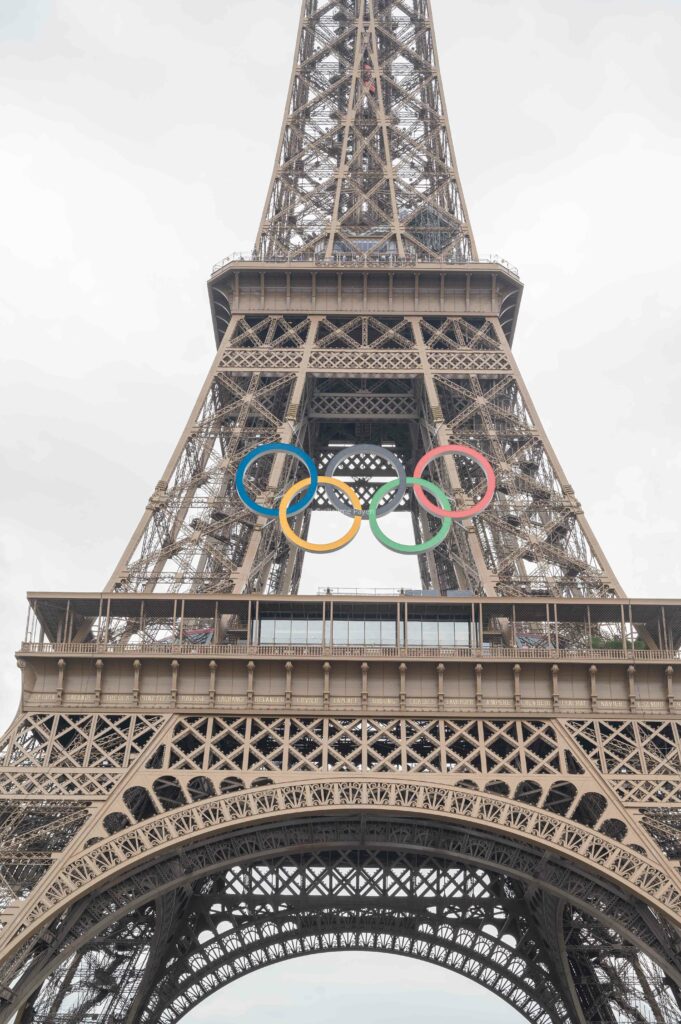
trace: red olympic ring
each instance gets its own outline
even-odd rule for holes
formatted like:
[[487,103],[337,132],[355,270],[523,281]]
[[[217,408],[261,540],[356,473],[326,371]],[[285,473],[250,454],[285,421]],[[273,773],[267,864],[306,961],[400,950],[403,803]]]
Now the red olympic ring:
[[496,475],[489,461],[478,451],[467,446],[454,444],[438,447],[426,454],[419,462],[414,471],[414,477],[421,479],[424,475],[424,470],[438,457],[451,454],[460,454],[469,457],[483,470],[487,483],[487,489],[482,499],[475,505],[463,510],[446,511],[429,500],[420,486],[414,486],[414,494],[418,502],[426,511],[439,518],[459,520],[468,519],[481,513],[488,507],[493,499],[496,489]]

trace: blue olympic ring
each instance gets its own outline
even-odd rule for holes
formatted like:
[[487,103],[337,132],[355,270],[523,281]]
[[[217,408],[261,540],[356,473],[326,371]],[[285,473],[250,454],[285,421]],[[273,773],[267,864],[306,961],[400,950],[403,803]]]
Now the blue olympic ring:
[[272,443],[257,448],[248,454],[241,462],[237,470],[235,478],[235,484],[238,496],[244,505],[254,513],[274,519],[278,518],[278,509],[269,509],[255,502],[248,494],[245,484],[245,474],[254,462],[266,455],[276,452],[281,452],[289,455],[299,460],[305,465],[311,482],[306,492],[297,504],[288,509],[288,516],[294,516],[300,513],[310,506],[314,500],[318,484],[319,473],[311,457],[301,449],[285,443]]

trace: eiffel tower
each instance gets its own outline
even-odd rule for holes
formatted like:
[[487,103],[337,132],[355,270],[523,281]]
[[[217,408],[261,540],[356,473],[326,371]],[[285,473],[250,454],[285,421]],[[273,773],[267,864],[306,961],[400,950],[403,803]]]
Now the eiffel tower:
[[[549,443],[511,352],[522,288],[515,268],[477,253],[453,151],[428,0],[303,0],[296,55],[274,170],[254,251],[218,264],[209,280],[217,353],[182,437],[103,593],[30,593],[27,633],[18,655],[23,687],[19,713],[0,745],[0,1024],[172,1024],[229,982],[269,964],[322,951],[370,949],[414,957],[473,978],[536,1024],[671,1024],[681,1019],[681,746],[678,696],[681,602],[631,601],[622,592]],[[312,517],[332,509],[333,488],[307,485],[298,460],[281,447],[251,463],[243,478],[257,510],[244,506],[235,482],[244,457],[269,444],[295,446],[323,470],[353,481],[363,515],[399,461],[410,470],[433,448],[450,448],[427,477],[461,511],[477,501],[483,482],[479,464],[450,450],[460,444],[484,454],[496,474],[496,494],[484,511],[455,523],[439,546],[418,553],[422,591],[298,596],[303,550],[266,514],[294,487],[311,489],[310,505],[290,514],[291,527],[304,544]],[[438,524],[411,489],[396,497],[423,547]]]

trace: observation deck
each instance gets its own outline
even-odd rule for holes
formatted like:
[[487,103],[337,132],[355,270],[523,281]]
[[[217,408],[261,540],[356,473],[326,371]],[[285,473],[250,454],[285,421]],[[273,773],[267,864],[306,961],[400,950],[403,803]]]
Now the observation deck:
[[262,261],[258,256],[235,254],[216,264],[208,283],[216,340],[219,346],[231,315],[321,314],[354,316],[368,313],[385,316],[462,316],[477,317],[498,316],[508,340],[512,344],[523,288],[516,268],[496,255],[469,261],[452,258],[438,262],[426,262],[406,257],[339,254],[331,259],[296,258]]
[[448,597],[395,595],[357,596],[327,595],[288,597],[158,594],[31,594],[26,637],[17,656],[23,673],[22,707],[116,708],[193,711],[278,712],[319,715],[345,713],[432,715],[444,714],[565,715],[583,714],[676,715],[681,703],[681,601]]

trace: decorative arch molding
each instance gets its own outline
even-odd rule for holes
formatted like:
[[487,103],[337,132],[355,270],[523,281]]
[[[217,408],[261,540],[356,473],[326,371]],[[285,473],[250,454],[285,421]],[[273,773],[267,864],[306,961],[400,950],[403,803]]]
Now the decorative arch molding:
[[421,778],[417,780],[330,780],[326,778],[284,783],[211,798],[158,815],[79,851],[50,875],[23,911],[18,914],[12,938],[5,941],[5,956],[10,953],[15,941],[45,924],[76,899],[140,862],[178,848],[200,835],[207,839],[220,832],[249,824],[259,824],[303,814],[329,815],[339,811],[378,811],[423,816],[440,821],[471,823],[532,843],[604,877],[638,897],[681,926],[681,886],[659,863],[603,834],[541,808],[530,806],[497,794],[475,791],[463,785],[448,785]]
[[[470,873],[488,872],[498,878],[520,882],[526,893],[532,890],[533,915],[540,923],[540,929],[555,946],[558,924],[567,907],[575,907],[582,917],[605,922],[600,934],[608,941],[623,942],[661,967],[661,975],[680,985],[681,966],[671,961],[674,936],[661,919],[642,903],[567,864],[563,858],[549,856],[531,845],[492,833],[489,829],[463,829],[454,822],[430,821],[412,814],[339,814],[320,817],[308,811],[307,815],[230,830],[206,843],[200,839],[165,856],[147,859],[107,889],[101,888],[72,905],[31,950],[28,943],[13,964],[17,975],[14,1002],[0,1010],[0,1024],[13,1020],[17,1006],[24,1008],[47,979],[54,977],[61,963],[70,967],[80,952],[87,954],[89,942],[101,951],[106,939],[117,942],[116,928],[124,929],[133,911],[140,911],[134,926],[146,928],[147,944],[158,944],[159,935],[174,936],[177,916],[185,913],[179,901],[188,887],[250,864],[260,865],[276,856],[300,856],[318,860],[323,851],[333,858],[343,851],[377,851],[380,856],[426,857],[446,863],[450,872],[464,865]],[[411,872],[413,883],[430,904],[437,900],[439,890],[423,890],[423,872]],[[139,1024],[139,1007],[148,1005],[146,995],[133,1014],[114,1018]],[[477,980],[494,991],[494,978],[484,972]],[[122,993],[134,987],[123,981],[113,987]],[[572,982],[564,978],[561,986],[569,995]],[[167,1024],[177,1017],[157,1017],[158,1024]],[[53,1017],[25,1017],[43,1024]],[[677,1020],[675,1016],[659,1017],[663,1024]],[[385,893],[378,896],[389,907]],[[566,1019],[582,1020],[578,1015]]]
[[[671,946],[679,940],[656,904],[636,882],[654,880],[654,866],[607,838],[542,811],[494,795],[425,782],[312,781],[267,787],[191,805],[147,822],[86,849],[71,859],[68,871],[50,880],[47,892],[54,900],[49,916],[35,905],[2,968],[5,986],[17,979],[15,1000],[27,998],[64,959],[100,932],[103,920],[110,921],[177,888],[179,882],[206,877],[230,863],[245,862],[276,850],[344,849],[362,847],[401,850],[422,850],[522,880],[576,907],[612,928],[661,966],[681,987],[681,962]],[[611,866],[609,877],[597,855],[601,844],[608,855],[640,872],[625,885]],[[0,1010],[0,1024],[13,1018]]]

